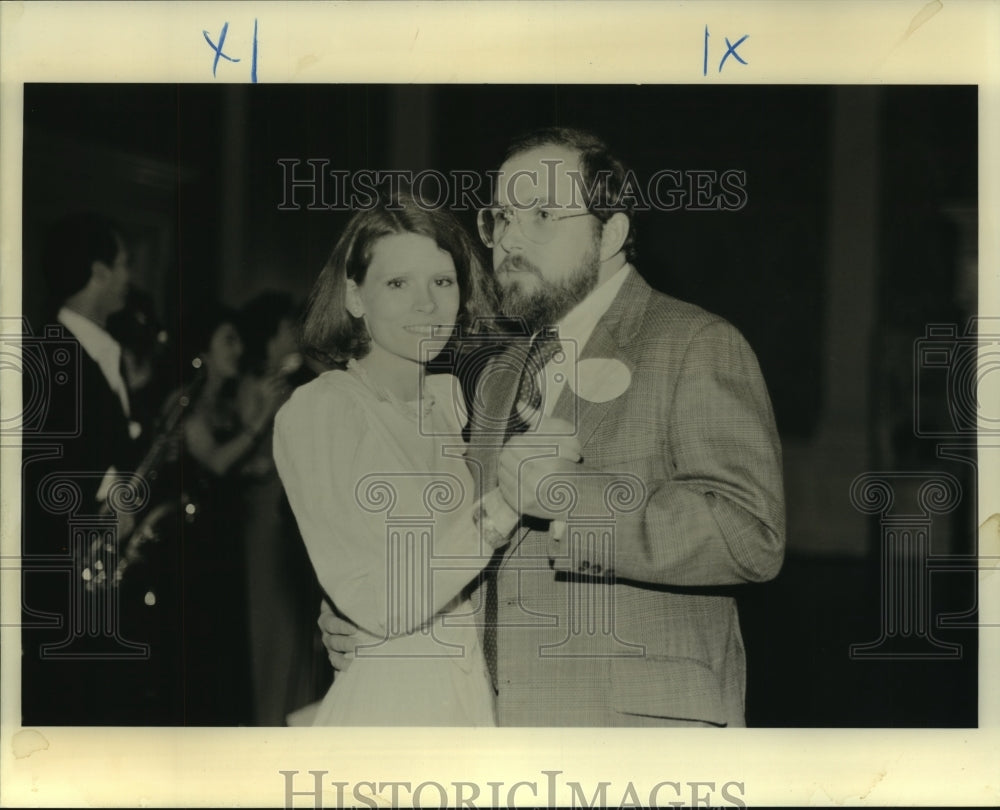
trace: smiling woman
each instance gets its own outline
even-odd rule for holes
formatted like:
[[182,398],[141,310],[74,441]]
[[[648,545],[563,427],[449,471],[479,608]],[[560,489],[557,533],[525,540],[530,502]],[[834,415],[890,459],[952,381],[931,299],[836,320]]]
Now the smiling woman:
[[[465,406],[457,379],[445,374],[425,376],[425,365],[443,349],[454,329],[489,313],[489,282],[472,241],[448,211],[423,208],[409,193],[383,197],[376,208],[356,214],[336,245],[313,290],[304,326],[304,350],[339,366],[298,389],[275,417],[275,461],[321,586],[335,609],[357,624],[362,640],[354,665],[338,677],[312,719],[315,725],[493,725],[493,696],[475,626],[444,623],[447,615],[472,612],[465,590],[491,558],[493,549],[479,538],[474,484],[461,452]],[[400,515],[427,514],[427,521],[397,523]]]
[[363,284],[349,278],[347,289],[347,309],[353,317],[362,319],[371,337],[370,352],[357,362],[375,382],[404,400],[416,397],[419,378],[411,372],[414,364],[422,365],[435,357],[457,322],[460,305],[460,295],[455,264],[449,253],[437,245],[430,237],[415,233],[401,233],[383,237],[371,248],[371,260]]
[[[327,366],[343,368],[349,360],[364,358],[372,348],[372,336],[365,324],[363,308],[353,292],[365,287],[368,274],[373,271],[384,274],[380,282],[401,287],[403,271],[413,273],[427,264],[426,272],[436,279],[435,273],[451,274],[458,291],[458,309],[453,322],[447,325],[468,328],[478,320],[492,315],[495,307],[494,283],[484,270],[477,246],[460,224],[446,209],[437,209],[419,202],[407,190],[380,197],[377,204],[358,213],[349,222],[311,291],[303,328],[303,350]],[[407,325],[441,324],[440,312],[433,318],[419,313]],[[419,246],[420,257],[409,255],[414,245]]]

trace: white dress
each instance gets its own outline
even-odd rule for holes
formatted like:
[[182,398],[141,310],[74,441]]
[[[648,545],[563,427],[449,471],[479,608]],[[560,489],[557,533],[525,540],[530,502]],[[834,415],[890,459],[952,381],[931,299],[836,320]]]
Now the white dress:
[[348,371],[329,371],[296,391],[275,417],[275,462],[321,585],[339,610],[358,626],[361,643],[350,666],[337,676],[314,718],[313,725],[486,726],[494,724],[493,696],[470,603],[461,593],[488,561],[493,550],[482,544],[472,517],[473,482],[463,457],[461,430],[465,411],[456,379],[448,374],[425,377],[422,410],[377,391],[354,363]]

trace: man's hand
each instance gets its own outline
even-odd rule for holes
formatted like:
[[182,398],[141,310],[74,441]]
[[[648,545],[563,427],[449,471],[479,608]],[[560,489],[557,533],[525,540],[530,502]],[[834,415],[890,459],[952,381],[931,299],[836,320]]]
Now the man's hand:
[[350,622],[337,616],[327,601],[323,600],[321,604],[321,612],[317,622],[322,634],[322,641],[328,652],[328,657],[333,668],[339,672],[345,671],[349,666],[354,652],[358,642],[356,636],[357,627]]
[[579,470],[579,463],[582,457],[579,441],[572,434],[572,426],[563,420],[545,417],[540,420],[536,429],[529,433],[516,435],[510,438],[499,455],[499,488],[508,504],[519,513],[550,520],[565,519],[565,510],[556,511],[543,507],[538,500],[539,485],[546,476],[563,474],[570,477]]

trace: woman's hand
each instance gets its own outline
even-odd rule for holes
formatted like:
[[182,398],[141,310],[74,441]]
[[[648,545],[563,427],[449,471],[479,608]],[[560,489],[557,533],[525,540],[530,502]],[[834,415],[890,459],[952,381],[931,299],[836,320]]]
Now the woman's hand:
[[337,616],[333,611],[328,602],[324,599],[321,605],[321,613],[317,622],[322,634],[322,642],[327,650],[330,663],[337,672],[344,672],[349,666],[358,642],[356,637],[357,627],[350,622]]

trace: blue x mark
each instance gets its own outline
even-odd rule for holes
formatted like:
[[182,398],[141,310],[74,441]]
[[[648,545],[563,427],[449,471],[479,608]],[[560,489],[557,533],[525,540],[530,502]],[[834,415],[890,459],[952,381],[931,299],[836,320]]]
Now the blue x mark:
[[213,77],[215,77],[218,63],[220,57],[224,58],[231,62],[239,62],[240,58],[234,58],[227,55],[222,52],[228,28],[228,22],[225,22],[221,31],[218,44],[213,43],[207,30],[203,30],[203,35],[210,46],[215,52],[215,56],[213,64]]
[[720,63],[719,68],[719,72],[721,72],[723,66],[728,57],[731,55],[742,64],[746,65],[747,63],[737,52],[738,47],[750,36],[747,34],[742,37],[734,44],[729,41],[728,36],[725,39],[727,50]]

